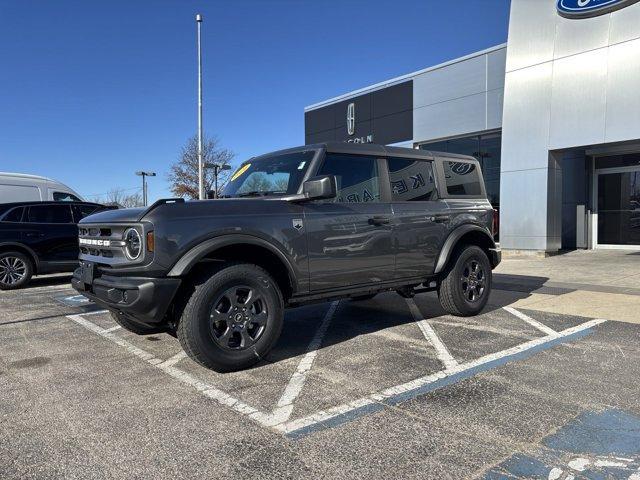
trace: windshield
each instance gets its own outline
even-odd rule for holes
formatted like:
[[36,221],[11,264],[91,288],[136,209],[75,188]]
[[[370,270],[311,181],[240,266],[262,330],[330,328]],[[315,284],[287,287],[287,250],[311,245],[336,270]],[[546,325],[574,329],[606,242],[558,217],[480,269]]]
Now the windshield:
[[260,196],[264,195],[295,194],[308,167],[316,152],[311,150],[279,155],[270,156],[248,161],[242,164],[232,176],[222,192],[222,197]]

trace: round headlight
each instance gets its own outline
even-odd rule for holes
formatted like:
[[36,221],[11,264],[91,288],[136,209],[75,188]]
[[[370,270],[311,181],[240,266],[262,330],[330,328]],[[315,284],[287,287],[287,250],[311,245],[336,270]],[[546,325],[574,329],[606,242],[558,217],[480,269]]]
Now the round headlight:
[[128,259],[133,260],[137,259],[141,255],[142,251],[142,242],[141,237],[137,230],[133,228],[130,228],[125,231],[124,236],[124,240],[125,244],[124,247],[125,253]]

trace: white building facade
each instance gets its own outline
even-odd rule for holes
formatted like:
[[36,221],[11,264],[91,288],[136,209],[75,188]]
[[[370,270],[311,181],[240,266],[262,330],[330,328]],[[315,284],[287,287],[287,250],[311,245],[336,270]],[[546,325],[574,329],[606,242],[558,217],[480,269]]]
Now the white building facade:
[[305,143],[332,140],[385,143],[474,155],[482,165],[489,197],[500,213],[500,243],[504,249],[550,252],[574,248],[640,248],[640,1],[631,0],[512,0],[507,43],[307,107],[305,111]]

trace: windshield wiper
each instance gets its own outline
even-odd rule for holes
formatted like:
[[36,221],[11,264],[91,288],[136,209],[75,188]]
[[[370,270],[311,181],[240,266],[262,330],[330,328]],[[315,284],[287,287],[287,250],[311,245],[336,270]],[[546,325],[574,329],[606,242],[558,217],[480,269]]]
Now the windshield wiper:
[[248,191],[250,192],[246,192],[238,193],[235,195],[238,197],[248,197],[265,196],[277,194],[284,194],[287,192],[281,191]]

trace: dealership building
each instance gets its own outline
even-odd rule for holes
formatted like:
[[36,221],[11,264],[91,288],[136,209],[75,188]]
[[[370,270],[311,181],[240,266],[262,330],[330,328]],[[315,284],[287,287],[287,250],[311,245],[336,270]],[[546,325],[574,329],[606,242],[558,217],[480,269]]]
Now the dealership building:
[[351,92],[305,108],[305,140],[307,144],[331,140],[388,144],[471,155],[481,162],[489,199],[500,212],[500,242],[503,249],[549,252],[575,248],[640,248],[640,2],[636,0],[512,0],[507,43]]

